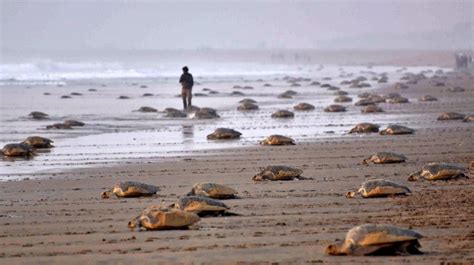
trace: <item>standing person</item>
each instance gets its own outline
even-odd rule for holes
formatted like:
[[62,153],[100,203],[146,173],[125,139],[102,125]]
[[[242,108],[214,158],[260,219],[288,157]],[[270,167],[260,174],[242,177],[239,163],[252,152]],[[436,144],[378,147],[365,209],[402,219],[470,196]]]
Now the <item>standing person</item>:
[[189,71],[188,67],[186,66],[185,66],[182,68],[183,72],[183,73],[180,78],[179,81],[182,86],[182,94],[181,92],[182,97],[184,110],[191,108],[192,91],[193,83],[194,85],[193,76],[187,71]]

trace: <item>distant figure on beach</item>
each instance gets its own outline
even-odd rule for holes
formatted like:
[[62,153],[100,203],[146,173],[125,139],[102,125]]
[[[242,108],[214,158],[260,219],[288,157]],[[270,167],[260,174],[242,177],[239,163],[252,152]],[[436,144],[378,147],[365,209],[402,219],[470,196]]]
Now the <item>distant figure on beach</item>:
[[182,86],[182,94],[181,92],[182,97],[184,110],[188,109],[186,108],[191,108],[192,104],[191,105],[192,93],[192,88],[194,83],[193,78],[193,76],[188,72],[189,70],[187,66],[182,67],[183,73],[180,78],[179,81]]

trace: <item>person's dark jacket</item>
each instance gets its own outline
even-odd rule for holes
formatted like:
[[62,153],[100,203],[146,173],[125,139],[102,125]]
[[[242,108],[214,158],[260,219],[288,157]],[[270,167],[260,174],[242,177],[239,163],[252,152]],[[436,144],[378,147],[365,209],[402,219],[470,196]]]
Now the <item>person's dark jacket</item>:
[[[192,88],[194,84],[193,77],[190,73],[183,73],[180,78],[179,81],[183,86],[188,88]],[[183,84],[184,83],[186,84]]]

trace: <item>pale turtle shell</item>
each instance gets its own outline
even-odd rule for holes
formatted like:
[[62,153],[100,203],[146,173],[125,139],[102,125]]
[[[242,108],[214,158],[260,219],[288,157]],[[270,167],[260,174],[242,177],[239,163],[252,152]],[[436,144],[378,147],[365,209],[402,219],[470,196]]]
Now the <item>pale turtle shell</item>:
[[391,152],[379,152],[374,155],[373,155],[366,159],[364,159],[363,163],[372,162],[375,164],[397,163],[405,162],[408,159],[404,155]]
[[179,199],[177,203],[173,206],[177,209],[183,210],[188,212],[192,212],[198,214],[206,214],[212,212],[223,212],[230,208],[224,203],[220,201],[211,198],[200,196],[187,196]]
[[417,172],[420,176],[427,180],[439,180],[450,179],[455,177],[464,175],[466,169],[463,167],[455,164],[445,163],[430,163],[422,167],[422,171]]
[[214,183],[204,182],[202,183],[196,183],[193,187],[191,191],[188,195],[192,195],[201,196],[217,199],[223,199],[234,198],[237,193],[237,191],[232,188],[222,185]]
[[115,194],[118,197],[133,197],[148,196],[155,195],[160,189],[156,186],[135,181],[127,181],[123,182],[120,182],[116,184],[108,191],[102,193],[102,198],[109,198],[111,194]]
[[419,101],[424,102],[431,101],[435,101],[439,100],[435,97],[430,95],[425,95],[421,97],[420,96]]
[[381,108],[376,105],[368,105],[364,107],[361,111],[363,113],[374,113],[383,112],[382,108]]
[[352,98],[348,96],[344,95],[341,95],[337,97],[334,100],[335,103],[341,103],[348,102],[352,102]]
[[132,219],[128,224],[129,228],[133,229],[138,226],[139,228],[143,227],[148,230],[180,229],[185,228],[199,221],[200,220],[199,216],[194,213],[162,206],[152,206],[142,211],[140,215]]
[[15,143],[11,144],[6,144],[1,150],[4,156],[11,157],[29,157],[33,155],[34,155],[34,148],[31,146],[26,144],[20,143]]
[[345,112],[346,110],[346,108],[345,107],[341,105],[334,104],[329,106],[324,109],[325,112]]
[[294,117],[294,113],[290,111],[286,110],[279,110],[275,112],[270,116],[273,118],[292,118]]
[[214,132],[208,135],[207,134],[207,139],[211,140],[224,139],[235,139],[240,138],[241,134],[241,133],[232,129],[226,128],[217,128]]
[[474,114],[470,114],[472,115],[466,115],[463,120],[465,122],[474,122]]
[[294,109],[300,111],[304,111],[313,110],[315,109],[314,105],[307,103],[301,102],[303,103],[300,103],[294,106]]
[[394,124],[395,125],[390,125],[385,129],[380,132],[381,135],[397,135],[408,134],[412,134],[416,131],[413,129],[409,128],[405,126]]
[[269,136],[260,142],[261,145],[295,145],[295,141],[292,138],[281,135],[271,135]]
[[243,102],[236,108],[241,111],[252,110],[257,110],[259,109],[258,105],[252,102],[246,101]]
[[275,166],[268,166],[259,173],[252,178],[252,179],[256,181],[269,180],[273,181],[284,180],[292,180],[299,177],[303,172],[302,170],[295,168],[287,166],[282,165],[279,165]]
[[367,133],[378,132],[380,126],[375,124],[369,123],[359,123],[348,132],[351,133]]
[[197,119],[213,119],[220,118],[220,116],[218,115],[216,110],[211,108],[201,108],[194,113],[194,118]]
[[454,112],[444,112],[446,113],[442,113],[438,116],[437,120],[460,120],[464,119],[465,115],[463,114],[458,113]]
[[31,137],[27,137],[22,143],[29,145],[35,148],[49,148],[54,147],[50,144],[54,142],[53,141],[47,138],[45,138],[38,136],[29,136]]
[[373,179],[375,180],[370,180],[363,182],[358,190],[362,197],[366,198],[377,197],[384,197],[392,195],[399,195],[404,194],[411,193],[410,189],[405,186],[399,184],[391,181],[380,179]]

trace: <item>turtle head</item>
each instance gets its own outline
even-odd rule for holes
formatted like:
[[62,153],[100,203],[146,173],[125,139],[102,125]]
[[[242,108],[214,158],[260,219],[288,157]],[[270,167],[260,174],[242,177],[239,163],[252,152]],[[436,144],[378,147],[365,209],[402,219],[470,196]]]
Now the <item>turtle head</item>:
[[133,231],[137,226],[140,230],[140,224],[138,218],[139,217],[136,217],[134,218],[128,222],[128,225],[129,229]]
[[[191,196],[195,195],[195,192],[194,187],[191,191],[186,194],[186,196]],[[174,203],[173,206],[174,208]]]
[[409,175],[411,176],[408,177],[408,181],[417,181],[421,175],[421,170],[419,171],[417,171]]
[[363,160],[362,163],[364,165],[368,166],[369,165],[368,162],[370,158],[367,158]]
[[325,253],[329,255],[345,255],[345,252],[341,251],[342,246],[339,244],[331,244],[327,246],[325,250]]
[[263,176],[264,175],[259,174],[254,176],[253,176],[252,180],[257,181],[262,181],[264,179]]
[[102,199],[106,199],[110,198],[111,194],[112,196],[112,191],[110,190],[106,191],[105,191],[101,193],[101,195]]
[[356,196],[356,192],[352,191],[346,193],[346,198],[352,198]]

